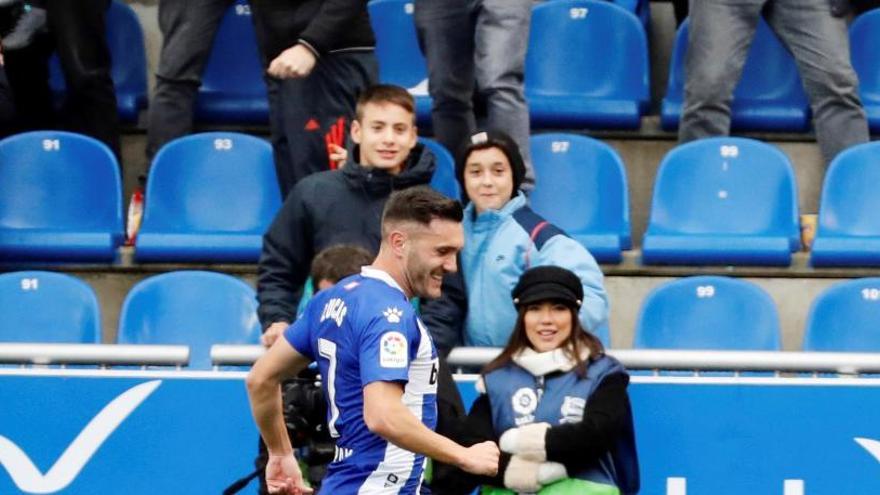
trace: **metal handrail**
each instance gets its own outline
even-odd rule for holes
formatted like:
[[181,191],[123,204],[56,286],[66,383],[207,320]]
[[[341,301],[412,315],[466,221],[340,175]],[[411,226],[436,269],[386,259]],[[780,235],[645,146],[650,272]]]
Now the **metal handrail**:
[[0,343],[0,363],[10,364],[59,365],[74,364],[97,365],[132,365],[183,366],[188,364],[190,355],[190,347],[182,345],[134,345],[112,344],[56,344],[34,343]]

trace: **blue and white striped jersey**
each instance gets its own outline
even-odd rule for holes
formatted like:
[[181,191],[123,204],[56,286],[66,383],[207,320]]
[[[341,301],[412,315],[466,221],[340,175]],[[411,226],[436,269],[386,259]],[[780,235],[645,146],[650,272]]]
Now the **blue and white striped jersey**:
[[365,266],[360,274],[343,279],[333,287],[319,292],[308,305],[303,315],[285,331],[284,336],[298,352],[317,361],[323,380],[324,393],[328,403],[328,428],[337,441],[336,454],[322,483],[322,493],[339,494],[415,494],[419,492],[426,458],[404,450],[369,431],[364,422],[363,388],[371,382],[386,381],[404,384],[403,403],[431,430],[436,426],[437,355],[429,334],[397,283],[385,272]]

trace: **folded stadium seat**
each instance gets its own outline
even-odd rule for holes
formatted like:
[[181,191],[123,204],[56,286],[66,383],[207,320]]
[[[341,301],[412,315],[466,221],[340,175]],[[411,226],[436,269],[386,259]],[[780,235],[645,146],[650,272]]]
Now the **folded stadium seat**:
[[430,185],[434,189],[453,199],[460,200],[461,196],[460,186],[455,175],[455,160],[449,151],[441,144],[433,139],[425,138],[419,138],[419,142],[423,144],[432,151],[435,157],[435,168]]
[[880,266],[880,198],[877,193],[877,186],[880,182],[880,142],[872,142],[852,147],[839,154],[832,162],[825,176],[821,198],[816,236],[812,245],[811,262],[813,266]]
[[811,306],[805,331],[803,347],[804,351],[880,352],[880,278],[863,278],[834,284],[818,295]]
[[3,309],[3,317],[0,321],[0,342],[11,343],[101,343],[99,303],[91,287],[77,278],[65,274],[42,271],[22,271],[0,274],[0,305]]
[[[731,128],[739,130],[762,131],[806,131],[810,123],[810,109],[794,59],[762,18],[759,23],[739,82],[734,91],[731,109]],[[667,130],[674,130],[678,127],[684,104],[685,58],[687,46],[689,21],[685,20],[678,30],[671,59],[667,89],[661,108],[661,126]]]
[[256,39],[249,6],[247,0],[238,0],[231,5],[222,19],[214,39],[211,53],[202,76],[202,83],[199,89],[195,105],[195,119],[202,122],[237,124],[267,124],[269,115],[267,91],[263,78],[264,70]]
[[378,59],[380,73],[379,78],[381,82],[397,85],[408,89],[415,99],[418,124],[423,126],[430,125],[432,101],[428,92],[428,73],[425,59],[419,47],[413,15],[414,9],[413,0],[371,0],[368,4],[369,15],[376,38],[376,55]]
[[693,276],[672,281],[657,287],[647,296],[642,305],[636,327],[633,347],[639,349],[668,349],[759,350],[772,351],[781,349],[781,334],[778,315],[774,302],[766,292],[755,284],[742,280],[719,276]]
[[190,349],[189,368],[211,369],[210,349],[213,344],[258,344],[261,331],[256,312],[257,304],[254,290],[242,281],[229,275],[204,271],[176,271],[150,277],[135,285],[126,297],[121,310],[118,337],[118,344],[189,345]]
[[139,261],[257,262],[261,251],[262,237],[280,206],[280,194],[273,163],[271,146],[264,140],[243,134],[214,132],[191,135],[172,141],[160,149],[154,160],[147,186],[143,223],[136,241],[135,258]]
[[857,17],[850,26],[850,44],[852,64],[859,78],[860,94],[861,100],[866,112],[870,128],[873,133],[880,133],[880,60],[877,49],[880,44],[880,9],[875,9]]
[[626,172],[619,156],[614,149],[600,141],[588,137],[570,134],[541,134],[530,137],[531,154],[536,176],[536,185],[530,196],[530,202],[534,210],[559,227],[586,247],[599,262],[618,263],[622,258],[621,250],[631,249],[631,243]]
[[774,146],[751,139],[725,137],[704,139],[677,146],[664,157],[657,174],[648,226],[643,241],[643,262],[647,264],[714,265],[789,265],[792,253],[800,248],[800,239],[795,178],[789,159]]
[[650,99],[647,40],[644,29],[635,15],[623,8],[609,2],[589,0],[558,0],[538,4],[533,10],[526,64],[525,87],[532,124],[537,127],[639,128],[642,112],[646,109]]
[[[137,15],[131,7],[118,0],[114,0],[108,9],[106,17],[106,36],[111,56],[111,77],[114,83],[119,118],[126,122],[136,122],[140,111],[147,107],[147,66],[144,34]],[[65,92],[65,82],[57,55],[50,60],[50,85],[56,98],[60,103]]]
[[106,145],[92,138],[72,133],[57,131],[36,131],[12,136],[0,141],[0,262],[21,261],[112,261],[123,239],[122,196],[119,166],[113,154]]

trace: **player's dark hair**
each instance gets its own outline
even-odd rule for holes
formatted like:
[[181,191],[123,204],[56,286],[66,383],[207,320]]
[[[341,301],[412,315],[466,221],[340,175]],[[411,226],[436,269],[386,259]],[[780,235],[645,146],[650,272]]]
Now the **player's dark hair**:
[[439,219],[460,222],[464,219],[461,204],[426,186],[417,186],[408,188],[392,193],[385,206],[382,219],[383,237],[386,233],[387,224],[402,222],[413,222],[425,226],[429,225],[432,220]]
[[415,120],[415,105],[413,97],[406,89],[399,86],[386,84],[377,84],[368,87],[360,94],[356,106],[356,119],[362,123],[364,108],[367,104],[393,104],[401,107],[413,116]]
[[318,253],[312,261],[310,275],[315,284],[322,280],[326,280],[334,284],[343,278],[359,272],[361,267],[370,264],[375,256],[363,247],[346,244],[341,244],[328,247]]

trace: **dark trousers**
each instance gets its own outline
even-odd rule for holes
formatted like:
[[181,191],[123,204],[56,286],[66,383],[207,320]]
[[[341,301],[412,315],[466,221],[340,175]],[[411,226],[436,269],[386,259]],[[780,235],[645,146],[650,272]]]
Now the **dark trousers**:
[[8,82],[5,71],[4,66],[0,65],[0,138],[6,135],[14,117],[14,106],[11,89]]
[[164,38],[157,72],[155,90],[150,105],[146,153],[149,162],[156,152],[167,142],[192,132],[194,105],[203,72],[210,54],[214,38],[221,20],[233,0],[160,0],[158,10],[159,27]]
[[378,66],[373,51],[359,51],[326,54],[321,57],[310,75],[300,79],[279,79],[267,77],[270,118],[270,127],[276,171],[283,199],[298,181],[313,173],[331,169],[326,142],[332,141],[343,146],[350,123],[354,116],[357,98],[362,91],[378,79]]
[[[111,0],[45,0],[49,34],[41,37],[25,49],[6,53],[6,68],[15,99],[17,131],[62,128],[94,137],[109,146],[116,156],[120,156],[117,106],[114,88],[110,73],[111,59],[105,36],[105,14]],[[54,111],[48,80],[47,62],[53,51],[58,54],[67,87],[66,97],[60,115]]]

